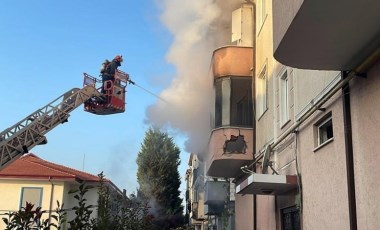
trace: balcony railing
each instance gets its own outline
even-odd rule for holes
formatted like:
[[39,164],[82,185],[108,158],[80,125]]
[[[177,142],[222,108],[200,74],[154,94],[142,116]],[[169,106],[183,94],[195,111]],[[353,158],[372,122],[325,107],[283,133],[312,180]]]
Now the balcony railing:
[[212,62],[213,74],[215,78],[227,76],[252,76],[253,58],[253,47],[231,46],[226,46],[218,49],[214,51]]

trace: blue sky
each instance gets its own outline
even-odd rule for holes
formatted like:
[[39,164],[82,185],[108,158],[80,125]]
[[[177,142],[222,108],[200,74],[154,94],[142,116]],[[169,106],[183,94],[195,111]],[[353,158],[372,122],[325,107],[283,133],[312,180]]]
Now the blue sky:
[[[100,65],[105,58],[111,59],[118,54],[123,55],[124,61],[120,69],[129,73],[132,79],[139,85],[157,94],[169,87],[177,71],[174,65],[168,62],[166,56],[174,37],[161,22],[160,17],[161,11],[154,0],[126,1],[70,0],[62,1],[40,0],[5,0],[0,2],[0,52],[2,107],[0,115],[0,130],[4,130],[72,88],[82,87],[83,71],[97,77]],[[149,126],[146,116],[146,109],[157,104],[157,98],[132,85],[128,85],[126,113],[107,116],[98,116],[84,112],[82,107],[72,112],[68,123],[60,125],[47,134],[48,144],[36,147],[29,151],[46,160],[91,173],[96,174],[102,171],[121,189],[126,188],[129,194],[137,188],[136,175],[137,167],[135,161],[146,130]],[[183,148],[186,137],[186,132],[168,130],[175,138],[175,142],[182,149],[180,175],[184,177],[189,154]],[[184,188],[184,181],[182,181],[182,191]]]

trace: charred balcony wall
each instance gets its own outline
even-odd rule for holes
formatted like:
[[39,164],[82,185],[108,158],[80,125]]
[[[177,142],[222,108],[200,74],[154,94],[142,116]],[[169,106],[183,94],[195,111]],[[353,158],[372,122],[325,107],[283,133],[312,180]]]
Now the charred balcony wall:
[[233,178],[240,173],[240,167],[245,165],[253,160],[253,113],[252,90],[252,79],[253,51],[253,47],[227,46],[215,50],[213,54],[212,70],[213,70],[215,97],[214,124],[214,128],[209,141],[206,168],[208,176],[217,177]]

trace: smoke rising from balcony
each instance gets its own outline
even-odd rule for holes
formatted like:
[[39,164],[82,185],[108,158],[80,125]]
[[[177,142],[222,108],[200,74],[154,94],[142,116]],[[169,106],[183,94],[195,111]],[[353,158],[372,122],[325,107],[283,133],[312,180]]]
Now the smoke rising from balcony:
[[147,122],[160,126],[168,126],[185,134],[188,138],[185,144],[186,152],[203,153],[207,145],[211,128],[211,112],[214,108],[213,89],[213,80],[210,66],[213,52],[218,46],[229,45],[231,13],[232,9],[238,7],[239,3],[233,0],[206,0],[176,1],[166,0],[161,2],[163,11],[161,17],[161,21],[173,35],[173,42],[166,56],[168,63],[173,64],[176,69],[176,75],[173,79],[169,87],[162,91],[160,97],[165,100],[159,100],[153,105],[146,110]]

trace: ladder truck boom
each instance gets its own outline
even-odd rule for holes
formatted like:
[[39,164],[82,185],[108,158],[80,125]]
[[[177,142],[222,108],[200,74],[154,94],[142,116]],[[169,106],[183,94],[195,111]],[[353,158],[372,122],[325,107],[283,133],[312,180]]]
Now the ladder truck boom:
[[85,85],[82,89],[74,88],[66,92],[59,97],[48,104],[29,115],[16,124],[6,129],[0,133],[0,169],[20,157],[34,146],[47,143],[47,140],[45,134],[56,127],[58,125],[67,121],[70,113],[71,112],[87,101],[91,100],[102,100],[101,93],[92,85]]

